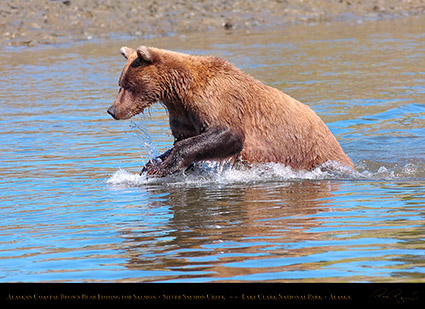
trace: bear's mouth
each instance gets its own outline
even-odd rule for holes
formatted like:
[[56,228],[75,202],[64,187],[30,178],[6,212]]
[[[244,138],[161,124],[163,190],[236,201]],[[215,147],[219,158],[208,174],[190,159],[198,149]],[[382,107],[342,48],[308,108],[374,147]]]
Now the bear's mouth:
[[142,107],[136,106],[131,109],[122,119],[125,120],[125,119],[129,119],[139,114],[144,114],[145,110],[149,109],[150,108],[152,104],[147,104]]

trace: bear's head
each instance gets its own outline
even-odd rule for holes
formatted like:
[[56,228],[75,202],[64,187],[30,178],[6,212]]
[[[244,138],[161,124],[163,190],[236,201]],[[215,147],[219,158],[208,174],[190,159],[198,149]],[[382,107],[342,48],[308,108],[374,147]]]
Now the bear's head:
[[160,86],[161,75],[156,64],[159,60],[158,55],[152,50],[144,46],[140,46],[136,50],[126,47],[121,47],[120,53],[128,60],[121,74],[119,81],[119,91],[117,97],[114,102],[108,110],[108,113],[116,120],[128,119],[142,112],[153,104],[159,101],[161,97],[161,84]]

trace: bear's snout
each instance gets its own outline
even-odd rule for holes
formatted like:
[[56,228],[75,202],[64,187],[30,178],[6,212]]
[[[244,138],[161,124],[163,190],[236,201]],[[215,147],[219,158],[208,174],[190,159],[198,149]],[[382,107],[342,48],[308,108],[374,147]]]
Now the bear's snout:
[[106,111],[116,120],[118,120],[117,115],[117,111],[115,107],[113,106],[112,106]]

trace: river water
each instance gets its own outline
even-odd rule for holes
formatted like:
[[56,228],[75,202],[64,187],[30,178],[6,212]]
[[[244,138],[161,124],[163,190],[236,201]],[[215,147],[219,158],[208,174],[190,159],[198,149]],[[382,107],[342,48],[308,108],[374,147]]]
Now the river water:
[[[0,281],[5,282],[425,282],[425,23],[423,18],[403,18],[383,21],[339,21],[328,23],[294,25],[271,31],[179,36],[144,40],[101,41],[29,48],[3,49],[0,61],[0,100],[2,115],[0,119]],[[277,164],[260,166],[248,171],[236,171],[223,166],[203,163],[195,173],[161,180],[148,180],[137,173],[151,156],[164,151],[172,145],[166,112],[160,105],[129,121],[115,121],[106,112],[118,90],[117,83],[124,61],[118,49],[125,44],[134,48],[141,44],[196,54],[213,54],[224,57],[248,73],[311,106],[328,125],[356,166],[358,173],[350,176],[320,171],[295,171]]]

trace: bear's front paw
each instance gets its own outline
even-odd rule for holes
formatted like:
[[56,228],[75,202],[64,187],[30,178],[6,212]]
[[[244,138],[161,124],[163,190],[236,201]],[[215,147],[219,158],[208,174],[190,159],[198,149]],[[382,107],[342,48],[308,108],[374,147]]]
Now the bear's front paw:
[[172,164],[168,164],[166,163],[171,163],[166,161],[162,162],[160,161],[152,162],[154,161],[149,161],[142,170],[140,174],[145,174],[146,176],[159,178],[160,177],[164,177],[178,173],[181,169],[177,166]]
[[154,159],[149,161],[148,162],[142,169],[140,173],[140,175],[145,174],[150,176],[158,174],[160,169],[159,166],[159,165],[162,161],[161,159],[157,158]]

